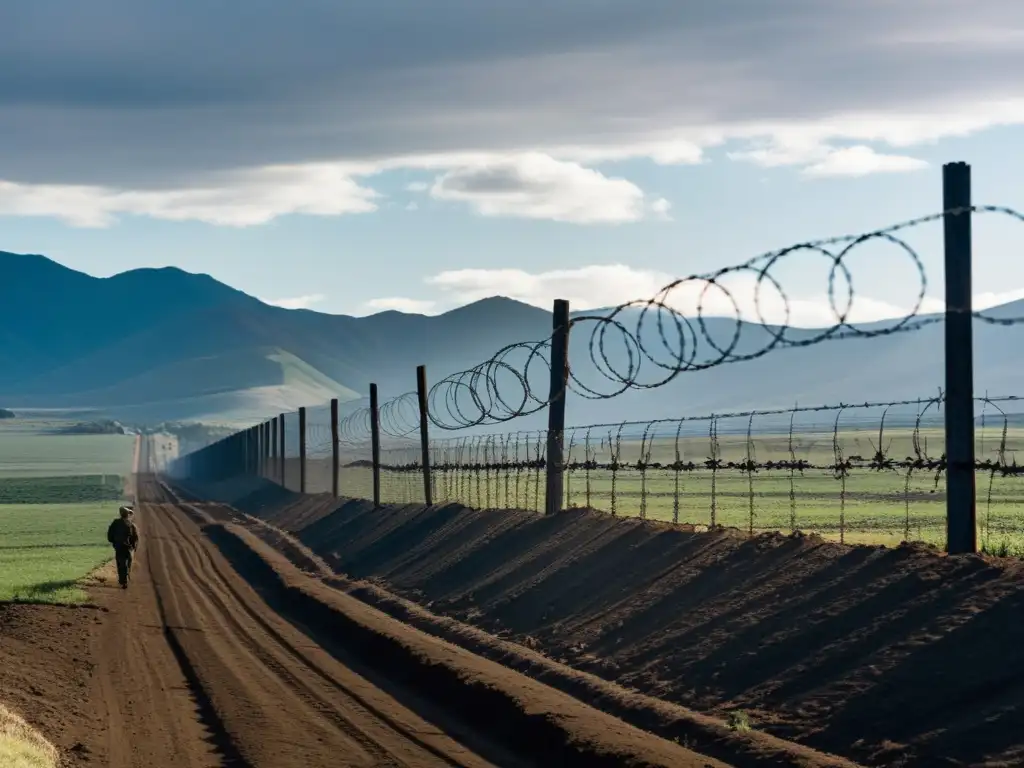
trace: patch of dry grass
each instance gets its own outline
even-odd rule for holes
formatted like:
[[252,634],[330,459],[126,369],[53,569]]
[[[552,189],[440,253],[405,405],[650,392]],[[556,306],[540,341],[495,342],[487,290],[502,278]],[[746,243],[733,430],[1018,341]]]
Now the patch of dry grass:
[[34,729],[19,715],[0,704],[0,766],[7,768],[56,768],[59,764],[59,754],[56,748]]

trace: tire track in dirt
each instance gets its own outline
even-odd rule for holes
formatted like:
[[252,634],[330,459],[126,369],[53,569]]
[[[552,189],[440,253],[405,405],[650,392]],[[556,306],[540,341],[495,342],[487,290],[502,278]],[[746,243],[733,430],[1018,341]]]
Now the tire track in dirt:
[[[356,706],[365,710],[425,750],[434,754],[446,764],[454,765],[448,756],[428,742],[421,740],[414,731],[398,722],[334,678],[297,646],[291,642],[269,621],[253,608],[244,595],[232,584],[231,580],[196,536],[195,532],[189,532],[184,521],[176,515],[169,515],[168,519],[184,542],[188,544],[185,567],[192,568],[195,572],[206,571],[216,574],[220,587],[232,594],[244,610],[248,619],[276,641],[287,655],[326,683],[334,693],[344,695]],[[289,670],[285,660],[276,655],[267,653],[266,649],[251,641],[250,629],[232,615],[218,590],[210,589],[207,584],[204,588],[207,599],[218,607],[236,632],[263,663],[289,682],[309,703],[320,709],[330,708],[336,696],[325,697],[322,693],[307,687],[300,678]],[[352,731],[355,727],[354,722],[337,711],[333,716],[340,728]],[[387,759],[390,755],[382,755],[379,759]],[[377,746],[369,743],[368,748],[373,749]]]
[[[104,716],[105,736],[103,746],[107,765],[111,768],[159,767],[174,759],[174,765],[184,768],[209,768],[239,765],[237,757],[188,664],[166,615],[166,611],[154,587],[152,541],[144,525],[143,536],[133,569],[133,584],[127,592],[119,592],[112,616],[101,633],[93,699]],[[146,447],[144,442],[138,460],[147,461]]]
[[[518,766],[522,763],[488,747],[488,757],[480,756],[329,654],[294,626],[276,614],[207,541],[194,521],[168,497],[149,474],[136,477],[137,517],[142,537],[129,590],[109,594],[110,616],[97,638],[97,657],[92,696],[103,737],[92,741],[90,761],[116,768],[306,768],[317,766],[374,766],[404,768]],[[149,467],[148,442],[143,440],[137,461],[143,473]]]
[[214,710],[217,719],[206,722],[218,735],[224,765],[281,767],[323,765],[385,766],[485,766],[493,764],[466,749],[349,670],[272,612],[226,563],[214,565],[221,556],[205,548],[200,531],[171,505],[143,505],[141,509],[151,542],[154,591],[165,604],[167,630],[184,658],[203,710]]
[[[249,768],[248,764],[241,756],[228,734],[201,682],[184,649],[178,639],[177,633],[181,629],[171,626],[160,590],[155,590],[156,600],[167,643],[188,685],[190,697],[195,704],[197,718],[209,735],[207,741],[211,743],[222,765],[232,768]],[[156,583],[150,563],[149,570],[151,582]]]

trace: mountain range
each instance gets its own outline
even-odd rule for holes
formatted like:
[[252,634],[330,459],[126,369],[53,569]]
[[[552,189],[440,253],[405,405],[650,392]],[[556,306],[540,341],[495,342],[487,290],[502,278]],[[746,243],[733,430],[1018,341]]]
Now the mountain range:
[[[274,307],[207,276],[171,268],[135,270],[99,279],[65,267],[45,257],[0,252],[0,405],[16,411],[56,410],[142,424],[171,420],[229,424],[247,422],[337,398],[356,404],[376,381],[384,398],[415,389],[415,366],[425,364],[431,381],[483,361],[508,344],[546,338],[552,329],[550,312],[502,297],[482,300],[433,317],[389,311],[361,318]],[[757,359],[683,373],[666,385],[607,398],[570,394],[566,416],[571,423],[612,422],[807,404],[871,401],[932,396],[943,383],[943,324],[934,323],[915,331],[862,339],[845,339],[775,350]],[[975,384],[978,394],[1024,395],[1024,364],[1013,351],[1024,337],[1019,327],[975,322]],[[582,383],[603,394],[618,388],[600,374],[594,360],[624,373],[640,355],[607,325],[603,357],[585,322],[574,327],[570,344],[571,367]],[[661,361],[671,361],[682,340],[693,341],[673,327],[663,336],[653,315],[644,323],[640,338],[645,349]],[[770,339],[769,331],[758,324],[742,324],[734,353],[753,353]],[[708,318],[707,335],[720,347],[726,346],[738,328],[732,319]],[[1024,301],[989,310],[996,317],[1024,316]],[[507,401],[517,400],[515,377],[503,372],[499,383]],[[546,394],[546,368],[532,367],[531,384]],[[690,351],[698,362],[715,356],[706,340]],[[660,369],[643,359],[640,380],[656,381]],[[815,330],[789,330],[789,339],[813,339]],[[639,313],[633,309],[618,318],[634,329]],[[541,416],[516,424],[516,429],[540,426]]]

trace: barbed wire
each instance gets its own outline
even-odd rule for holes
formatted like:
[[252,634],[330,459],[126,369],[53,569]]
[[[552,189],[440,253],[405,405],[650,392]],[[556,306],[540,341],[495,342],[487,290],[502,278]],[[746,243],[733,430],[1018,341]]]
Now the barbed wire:
[[[712,272],[675,280],[650,298],[625,302],[601,314],[578,314],[568,322],[575,336],[589,328],[589,356],[592,368],[606,384],[602,387],[585,380],[583,369],[570,365],[566,371],[567,390],[584,399],[611,399],[630,390],[649,390],[668,384],[681,374],[759,358],[779,349],[809,347],[829,340],[879,337],[915,331],[944,321],[944,315],[921,316],[927,290],[927,276],[921,257],[902,235],[908,230],[952,216],[991,213],[1024,222],[1024,214],[1004,206],[981,205],[947,210],[866,232],[797,243]],[[550,403],[552,334],[549,338],[506,345],[485,361],[463,371],[445,376],[430,387],[427,397],[430,426],[448,433],[474,427],[496,426],[543,410]],[[859,327],[850,320],[856,297],[849,257],[858,248],[877,241],[891,247],[911,264],[918,281],[914,306],[903,316]],[[826,328],[801,328],[790,325],[793,307],[775,268],[797,255],[808,253],[823,260],[828,269],[827,294],[834,322]],[[379,404],[378,426],[383,439],[400,440],[415,434],[419,428],[418,393],[407,392]],[[349,413],[339,420],[339,441],[345,445],[358,445],[370,439],[372,420],[366,398],[342,404]],[[740,302],[726,284],[736,278],[746,279],[751,286],[755,320],[745,319]],[[988,324],[1006,326],[1024,323],[1024,317],[995,317],[973,310],[972,317]],[[763,309],[769,292],[782,304],[782,322],[770,323]],[[731,309],[731,316],[709,315],[706,310],[713,295]],[[733,324],[725,339],[717,339],[709,326],[712,320]],[[678,296],[689,291],[696,298],[692,313],[686,314]],[[321,424],[313,439],[321,446],[329,445],[330,435]],[[740,344],[756,332],[767,335],[749,345]],[[641,378],[650,369],[654,375]]]
[[[894,401],[805,406],[568,427],[565,433],[564,505],[599,509],[613,514],[716,527],[725,524],[750,530],[800,530],[836,534],[841,542],[849,536],[887,535],[937,539],[944,535],[945,513],[939,481],[949,468],[941,437],[928,431],[942,425],[944,397],[941,392],[934,397]],[[543,499],[547,432],[540,430],[435,439],[429,442],[434,502],[459,502],[475,508],[539,509]],[[1007,521],[998,515],[1000,501],[1008,511],[1024,491],[1024,482],[1013,486],[1005,499],[997,494],[997,479],[1024,476],[1024,466],[1016,462],[1015,449],[1024,449],[1024,437],[1011,445],[1011,417],[1024,415],[1007,412],[1008,404],[1024,402],[1020,396],[976,397],[980,410],[979,446],[972,468],[988,479],[981,524],[984,532],[1024,534],[1024,515]],[[417,440],[382,451],[381,469],[392,502],[421,502],[423,469]],[[372,464],[359,459],[342,464],[370,472]]]
[[[571,365],[567,372],[569,392],[587,399],[610,399],[630,390],[647,390],[667,385],[681,373],[705,370],[727,364],[755,360],[777,349],[809,347],[830,340],[879,337],[915,331],[944,321],[944,315],[920,316],[927,292],[927,276],[921,257],[902,236],[905,231],[952,216],[967,214],[999,214],[1024,222],[1024,215],[1008,207],[986,205],[959,208],[912,219],[869,232],[807,241],[763,254],[739,264],[673,281],[651,298],[626,302],[600,314],[581,314],[570,319],[570,328],[577,333],[589,325],[589,357],[594,371],[607,383],[603,388],[585,381],[581,371]],[[549,403],[551,369],[550,338],[507,345],[487,360],[471,368],[445,377],[429,387],[428,410],[431,426],[446,431],[497,425],[543,410]],[[908,260],[919,278],[913,308],[901,317],[860,327],[851,321],[856,295],[849,258],[856,248],[875,242],[885,243]],[[791,326],[791,301],[774,269],[796,255],[806,253],[823,258],[828,269],[827,295],[834,322],[826,328],[810,329]],[[379,411],[380,434],[398,438],[413,435],[419,427],[417,393],[405,393],[382,404]],[[358,441],[370,437],[370,413],[367,407],[345,418],[341,430],[347,440]],[[745,319],[740,302],[727,286],[729,279],[744,278],[751,282],[755,320]],[[770,323],[763,308],[770,290],[784,309],[782,322]],[[993,317],[974,310],[972,316],[985,323],[1007,326],[1024,323],[1024,317]],[[713,295],[732,310],[727,317],[708,315],[705,311]],[[709,325],[712,319],[734,323],[725,340],[716,337]],[[697,296],[693,314],[684,314],[685,301],[674,298],[688,291]],[[741,348],[743,338],[751,338],[755,329],[768,335],[748,348]],[[642,372],[654,370],[652,378],[641,379]]]

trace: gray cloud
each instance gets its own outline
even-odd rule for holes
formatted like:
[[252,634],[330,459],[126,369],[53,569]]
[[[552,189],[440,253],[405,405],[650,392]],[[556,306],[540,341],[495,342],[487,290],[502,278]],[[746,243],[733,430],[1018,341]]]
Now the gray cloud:
[[134,0],[38,0],[0,4],[0,178],[27,183],[82,183],[147,188],[192,183],[201,172],[259,165],[345,159],[361,161],[413,154],[623,145],[662,140],[679,132],[704,141],[750,124],[809,122],[854,112],[957,113],[984,99],[1024,99],[1024,5],[1016,0],[772,0],[543,0],[294,0],[138,2]]

